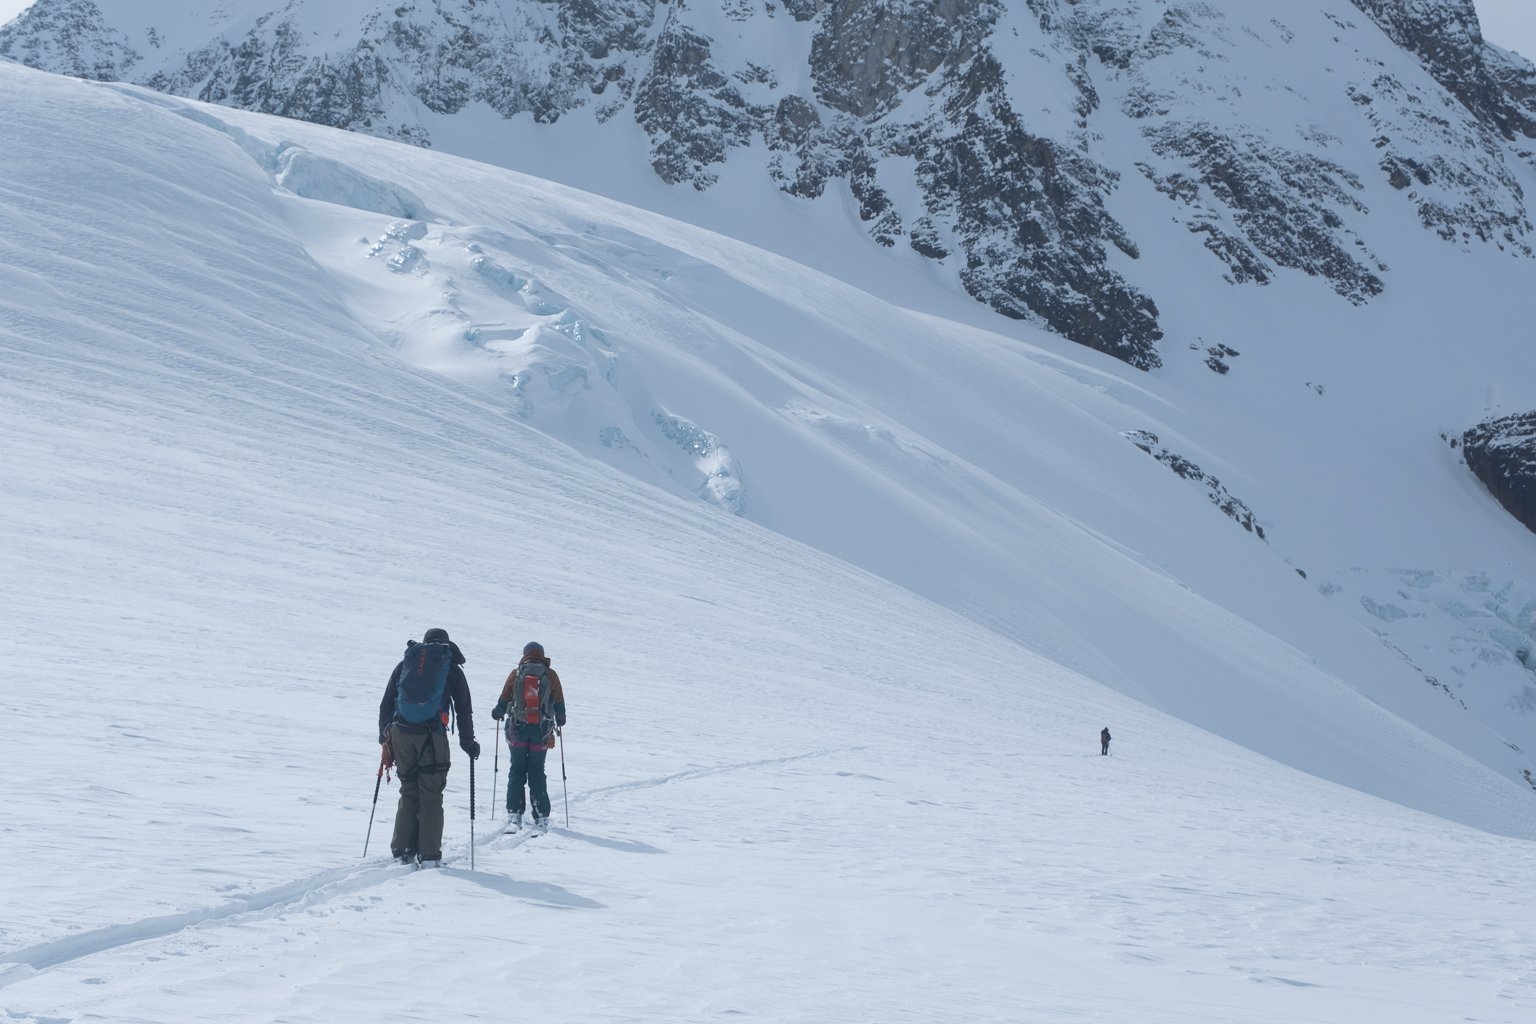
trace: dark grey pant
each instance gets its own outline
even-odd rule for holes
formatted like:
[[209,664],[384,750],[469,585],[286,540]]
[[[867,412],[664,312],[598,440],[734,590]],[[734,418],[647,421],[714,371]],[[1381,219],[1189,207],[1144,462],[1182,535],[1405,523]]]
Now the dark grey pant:
[[390,727],[391,744],[398,778],[401,788],[391,844],[392,853],[397,856],[410,852],[417,852],[423,860],[440,860],[443,828],[443,794],[450,765],[450,751],[446,734],[442,732],[416,732],[404,730],[396,723]]

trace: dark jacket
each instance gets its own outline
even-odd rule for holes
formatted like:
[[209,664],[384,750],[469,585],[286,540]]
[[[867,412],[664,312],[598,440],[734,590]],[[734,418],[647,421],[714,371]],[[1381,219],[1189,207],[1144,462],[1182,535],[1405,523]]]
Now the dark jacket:
[[563,727],[566,723],[566,707],[561,682],[548,657],[529,656],[522,659],[517,667],[509,675],[502,689],[497,707],[503,714],[516,693],[517,682],[521,668],[532,662],[540,662],[546,667],[546,676],[550,683],[550,699],[554,714],[554,723],[546,721],[538,724],[517,726],[508,717],[507,724],[507,734],[509,741],[553,747],[553,731],[555,726]]
[[[475,742],[472,705],[467,679],[460,667],[466,660],[455,643],[450,642],[453,652],[453,664],[450,669],[445,690],[444,711],[451,709],[457,720],[460,747],[466,750]],[[390,724],[398,724],[403,731],[422,732],[435,729],[440,731],[443,727],[437,721],[420,724],[407,723],[396,718],[398,683],[404,664],[404,659],[393,670],[379,707],[379,742],[383,743],[387,738]],[[408,641],[407,650],[416,645],[416,641]]]

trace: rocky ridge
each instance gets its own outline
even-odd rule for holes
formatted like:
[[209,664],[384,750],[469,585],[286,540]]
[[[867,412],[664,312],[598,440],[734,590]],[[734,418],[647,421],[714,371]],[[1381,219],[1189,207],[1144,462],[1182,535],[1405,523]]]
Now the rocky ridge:
[[[108,0],[41,0],[0,31],[0,56],[80,77],[131,81],[172,93],[431,146],[434,127],[480,103],[504,118],[633,118],[649,138],[649,163],[664,182],[706,190],[731,154],[761,145],[767,179],[786,193],[809,198],[846,186],[873,241],[943,262],[973,296],[1006,316],[1029,319],[1145,370],[1161,365],[1157,299],[1128,276],[1142,248],[1109,209],[1126,173],[1149,180],[1233,284],[1262,285],[1293,269],[1319,278],[1350,303],[1367,303],[1390,285],[1390,263],[1371,243],[1372,197],[1381,181],[1413,203],[1424,226],[1451,243],[1496,245],[1523,259],[1532,255],[1529,207],[1507,160],[1528,158],[1536,126],[1536,68],[1482,41],[1470,0],[1430,0],[1407,7],[1382,0],[1339,0],[1257,22],[1206,3],[1105,0],[760,0],[664,3],[659,0],[353,0],[344,20],[356,26],[329,38],[313,25],[319,7],[295,0],[243,21],[231,15],[205,38],[171,40],[178,19],[174,2],[150,28],[130,28]],[[1258,122],[1234,71],[1253,52],[1298,59],[1295,80],[1282,85],[1319,101],[1346,101],[1379,151],[1375,168],[1349,161],[1337,129]],[[1294,43],[1320,16],[1354,63],[1320,84],[1303,81],[1313,58]],[[743,38],[793,44],[808,71],[762,63]],[[1069,108],[1042,118],[1035,94],[1072,96]]]

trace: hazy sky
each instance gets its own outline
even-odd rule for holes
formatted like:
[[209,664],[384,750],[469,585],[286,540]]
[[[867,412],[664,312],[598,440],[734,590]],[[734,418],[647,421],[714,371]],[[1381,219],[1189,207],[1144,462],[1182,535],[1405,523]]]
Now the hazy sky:
[[[1487,40],[1516,51],[1530,59],[1536,60],[1536,0],[1474,0]],[[0,0],[0,25],[31,4],[32,0]],[[280,5],[280,0],[272,0],[274,9]]]
[[1529,0],[1474,0],[1485,38],[1493,43],[1518,52],[1529,59],[1536,60],[1536,4]]

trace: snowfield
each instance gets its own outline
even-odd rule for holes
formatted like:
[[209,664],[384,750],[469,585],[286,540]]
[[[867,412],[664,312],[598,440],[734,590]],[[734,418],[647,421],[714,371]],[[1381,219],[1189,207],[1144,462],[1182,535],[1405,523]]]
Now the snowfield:
[[[735,238],[489,165],[120,87],[86,84],[0,64],[0,606],[5,612],[6,813],[0,821],[0,1021],[339,1022],[478,1020],[872,1022],[1526,1024],[1536,1011],[1528,889],[1536,861],[1536,795],[1519,778],[1531,725],[1425,683],[1406,625],[1388,647],[1340,599],[1390,605],[1408,551],[1433,568],[1412,608],[1438,631],[1450,594],[1498,594],[1483,631],[1526,628],[1534,545],[1444,453],[1440,490],[1397,517],[1378,512],[1424,484],[1356,471],[1371,460],[1343,426],[1412,405],[1400,392],[1369,402],[1371,367],[1333,367],[1353,410],[1250,378],[1234,396],[1202,404],[1192,376],[1147,376],[1021,325],[989,320],[913,263],[866,252],[832,197],[813,211],[851,264],[846,280],[739,241],[802,208],[743,207]],[[366,859],[379,696],[406,640],[444,626],[465,651],[484,754],[474,767],[455,750],[442,871],[412,872],[387,858],[396,788],[381,788]],[[565,682],[570,716],[560,757],[550,756],[555,829],[546,837],[502,836],[491,702],[526,641],[542,641]],[[1192,449],[1299,551],[1257,540],[1124,436],[1148,429],[1175,450],[1224,439],[1262,465],[1272,442],[1242,431],[1245,401],[1316,440],[1309,463],[1268,478]],[[1524,395],[1529,353],[1483,367]],[[1375,529],[1357,571],[1340,552]],[[1285,365],[1309,354],[1243,355]]]

